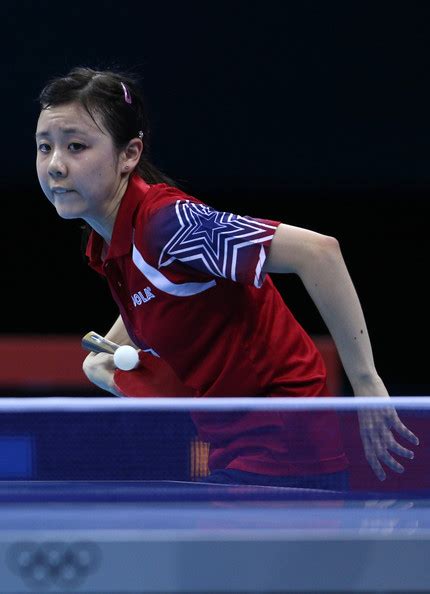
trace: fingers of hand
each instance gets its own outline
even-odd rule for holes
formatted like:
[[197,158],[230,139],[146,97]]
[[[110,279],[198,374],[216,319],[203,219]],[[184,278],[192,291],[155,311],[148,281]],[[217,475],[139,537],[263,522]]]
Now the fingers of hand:
[[381,481],[385,480],[386,476],[386,474],[376,455],[372,452],[371,451],[367,452],[366,450],[366,458],[373,471],[379,480]]
[[398,455],[411,460],[414,458],[414,452],[403,446],[396,441],[393,436],[389,431],[384,440],[385,445],[389,450]]
[[376,454],[379,460],[381,461],[388,467],[399,474],[404,472],[404,467],[385,449],[381,448],[377,450]]
[[414,456],[413,452],[397,443],[392,434],[393,429],[397,434],[406,439],[411,443],[415,445],[419,445],[419,440],[417,436],[408,429],[400,420],[395,410],[391,408],[387,409],[374,411],[362,411],[360,414],[360,427],[361,433],[371,440],[379,443],[386,444],[387,448],[411,460]]
[[391,429],[396,430],[399,434],[408,438],[415,444],[418,440],[415,435],[404,426],[393,409],[388,409],[383,411],[368,411],[360,415],[360,426],[366,457],[376,476],[381,480],[386,479],[386,474],[382,466],[382,463],[395,472],[400,473],[404,473],[404,467],[392,456],[390,452],[408,459],[414,459],[414,453],[397,442],[394,438]]
[[415,445],[419,445],[419,438],[402,423],[398,417],[392,423],[392,428],[401,436],[407,440],[411,443]]
[[381,463],[383,463],[392,470],[398,473],[404,473],[404,467],[380,444],[369,444],[368,442],[365,446],[365,455],[371,467],[378,479],[382,481],[386,479],[386,474]]

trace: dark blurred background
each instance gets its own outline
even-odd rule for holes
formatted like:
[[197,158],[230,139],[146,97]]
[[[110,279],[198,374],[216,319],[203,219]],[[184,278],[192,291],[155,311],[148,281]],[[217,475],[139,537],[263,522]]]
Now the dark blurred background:
[[[344,2],[252,0],[209,1],[107,2],[20,2],[1,5],[2,112],[3,294],[3,334],[82,334],[91,329],[105,333],[117,315],[104,282],[87,268],[80,253],[80,223],[60,220],[39,190],[35,172],[34,131],[38,114],[37,95],[47,80],[77,65],[120,68],[140,74],[152,124],[152,153],[154,162],[190,192],[212,205],[243,214],[272,218],[337,236],[366,313],[377,366],[392,394],[429,394],[427,285],[429,240],[426,210],[430,185],[429,55],[429,15],[426,2]],[[275,280],[292,310],[310,333],[321,334],[327,331],[297,278],[276,275]]]

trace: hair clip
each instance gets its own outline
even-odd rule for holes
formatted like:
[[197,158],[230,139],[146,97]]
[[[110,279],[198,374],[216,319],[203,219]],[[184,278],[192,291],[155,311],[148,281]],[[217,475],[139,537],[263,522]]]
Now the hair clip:
[[124,98],[126,102],[126,103],[131,104],[132,102],[131,96],[129,90],[125,84],[121,82],[122,83],[120,83],[123,89],[124,94]]
[[138,133],[138,138],[142,140],[143,138],[143,131],[140,130]]

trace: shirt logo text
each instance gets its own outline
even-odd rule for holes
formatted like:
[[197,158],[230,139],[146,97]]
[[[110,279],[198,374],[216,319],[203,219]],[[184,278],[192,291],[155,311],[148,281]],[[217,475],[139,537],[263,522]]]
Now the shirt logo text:
[[140,291],[132,295],[132,297],[133,305],[136,307],[145,303],[154,298],[155,298],[155,296],[152,292],[152,290],[148,287],[147,287],[142,291],[144,292]]

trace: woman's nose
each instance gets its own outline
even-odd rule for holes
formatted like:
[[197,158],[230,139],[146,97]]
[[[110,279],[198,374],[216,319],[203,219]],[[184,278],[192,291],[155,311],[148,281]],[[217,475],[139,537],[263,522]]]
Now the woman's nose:
[[56,150],[52,155],[51,159],[49,163],[48,172],[51,177],[56,178],[65,177],[67,174],[67,168],[65,163],[60,154]]

